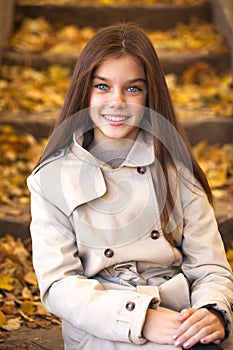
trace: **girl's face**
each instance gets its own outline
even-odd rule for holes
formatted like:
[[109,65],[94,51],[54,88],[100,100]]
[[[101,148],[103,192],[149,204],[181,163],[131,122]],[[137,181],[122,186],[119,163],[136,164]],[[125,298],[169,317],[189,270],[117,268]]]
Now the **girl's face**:
[[147,93],[147,87],[145,73],[143,68],[131,55],[116,58],[112,57],[105,60],[96,70],[93,78],[89,102],[90,112],[90,116],[94,125],[94,144],[113,139],[120,139],[125,138],[135,140],[139,130],[138,126],[143,116]]

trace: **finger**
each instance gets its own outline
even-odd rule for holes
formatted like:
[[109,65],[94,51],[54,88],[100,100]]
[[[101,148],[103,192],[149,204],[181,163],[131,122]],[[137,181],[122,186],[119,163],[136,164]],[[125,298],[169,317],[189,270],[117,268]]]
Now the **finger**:
[[197,331],[197,327],[195,326],[194,326],[181,335],[175,342],[174,345],[178,347],[182,347],[186,349],[187,349],[194,345],[200,341],[200,339],[204,338],[206,335],[203,331],[203,329],[201,329]]
[[181,322],[185,321],[185,320],[193,314],[196,310],[197,309],[190,308],[188,309],[183,309],[180,313],[178,317],[178,320]]
[[222,336],[222,332],[216,329],[215,325],[211,324],[207,326],[202,326],[203,322],[194,325],[175,341],[175,346],[183,346],[183,348],[188,349],[193,346],[199,342],[206,344],[219,340]]
[[[177,339],[174,344],[175,346],[185,348],[183,349],[188,349],[192,347],[196,344],[200,342],[202,336],[200,331],[200,333],[195,333],[194,335],[190,336],[189,334],[185,334],[185,335]],[[206,344],[206,342],[202,343],[205,344]]]
[[208,343],[212,342],[216,344],[219,344],[224,337],[224,333],[218,330],[214,331],[208,335],[204,337],[199,341],[204,344],[208,344]]
[[[183,322],[175,334],[173,339],[176,339],[189,330],[190,332],[191,327],[195,325],[197,328],[197,325],[205,318],[205,314],[201,309],[201,312],[198,311],[200,310],[190,309],[190,316],[186,319]],[[201,323],[200,328],[204,326],[204,324],[202,324]]]
[[[177,319],[179,322],[183,322],[188,319],[191,315],[195,313],[197,310],[193,308],[189,308],[187,309],[183,309],[180,313]],[[172,336],[173,340],[176,340],[189,326],[185,327],[178,327],[180,328],[176,330],[178,331]]]

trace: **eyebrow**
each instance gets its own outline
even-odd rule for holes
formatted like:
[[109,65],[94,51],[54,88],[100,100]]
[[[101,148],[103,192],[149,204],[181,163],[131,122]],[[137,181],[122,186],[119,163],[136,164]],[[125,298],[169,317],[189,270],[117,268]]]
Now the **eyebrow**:
[[[142,82],[145,84],[147,84],[146,80],[144,78],[138,77],[139,78],[130,79],[125,82],[129,83]],[[102,80],[108,82],[109,80],[108,78],[97,75],[94,75],[93,80],[96,79]]]

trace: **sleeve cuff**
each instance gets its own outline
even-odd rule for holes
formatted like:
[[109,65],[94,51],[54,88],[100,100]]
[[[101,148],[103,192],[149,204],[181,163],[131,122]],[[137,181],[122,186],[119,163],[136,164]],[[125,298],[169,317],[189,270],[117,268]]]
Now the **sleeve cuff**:
[[137,291],[131,298],[126,301],[122,309],[120,314],[118,315],[117,330],[118,336],[124,341],[130,342],[134,344],[143,344],[148,341],[142,336],[142,331],[144,324],[146,316],[147,311],[150,304],[152,301],[154,308],[158,307],[160,301],[158,287],[153,286],[138,286]]
[[140,294],[140,304],[135,313],[133,318],[131,319],[130,330],[130,341],[134,343],[135,344],[142,344],[146,342],[147,341],[146,339],[142,337],[142,331],[145,321],[147,311],[149,307],[153,307],[155,309],[158,307],[160,302],[159,291],[158,287],[152,286],[139,286],[138,285],[137,290]]

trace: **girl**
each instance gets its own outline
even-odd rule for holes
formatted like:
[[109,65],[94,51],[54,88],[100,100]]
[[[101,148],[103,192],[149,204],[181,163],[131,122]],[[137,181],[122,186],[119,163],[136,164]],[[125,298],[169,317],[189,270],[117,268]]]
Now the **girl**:
[[53,313],[62,319],[65,350],[125,349],[170,350],[193,347],[220,348],[217,344],[229,337],[231,330],[231,313],[233,301],[233,280],[218,230],[212,207],[212,195],[205,176],[193,157],[183,131],[176,119],[162,70],[153,46],[145,34],[137,25],[130,23],[110,26],[98,32],[85,47],[77,62],[59,119],[39,164],[28,180],[31,197],[33,260],[43,303]]

